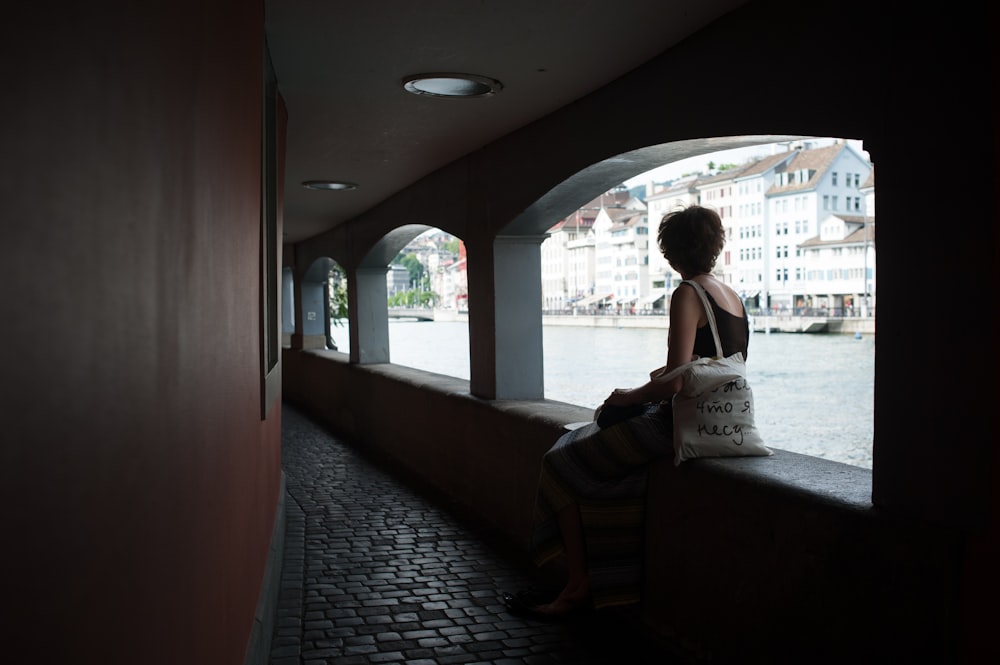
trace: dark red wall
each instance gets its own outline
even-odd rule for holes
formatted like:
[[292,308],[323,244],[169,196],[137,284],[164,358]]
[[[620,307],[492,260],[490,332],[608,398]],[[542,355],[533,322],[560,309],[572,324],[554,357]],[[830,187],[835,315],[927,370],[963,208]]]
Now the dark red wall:
[[280,407],[264,422],[260,416],[259,250],[263,3],[227,2],[120,3],[118,8],[64,2],[66,8],[25,4],[1,27],[6,69],[3,121],[2,228],[3,350],[1,478],[4,533],[4,603],[15,616],[4,648],[35,655],[23,662],[242,663],[268,554],[280,484]]

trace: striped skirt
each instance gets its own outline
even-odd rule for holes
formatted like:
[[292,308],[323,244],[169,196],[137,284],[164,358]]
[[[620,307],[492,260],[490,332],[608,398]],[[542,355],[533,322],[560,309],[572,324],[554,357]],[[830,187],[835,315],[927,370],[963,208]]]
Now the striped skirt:
[[602,430],[592,423],[562,435],[544,457],[537,491],[532,539],[534,561],[540,567],[564,552],[556,513],[576,503],[581,513],[593,604],[597,608],[638,602],[641,589],[645,499],[649,464],[654,459],[673,455],[670,406],[652,407],[643,414]]

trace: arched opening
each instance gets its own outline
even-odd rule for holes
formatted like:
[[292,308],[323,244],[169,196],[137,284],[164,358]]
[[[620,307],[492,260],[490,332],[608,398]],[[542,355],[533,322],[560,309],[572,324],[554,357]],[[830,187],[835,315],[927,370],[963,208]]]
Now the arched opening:
[[[303,328],[308,329],[313,336],[323,335],[325,345],[312,347],[349,352],[348,316],[347,273],[335,260],[325,257],[318,260],[308,272],[309,281],[302,281],[313,307],[317,288],[322,292],[319,302],[324,309],[322,315],[314,316],[317,310],[313,309],[303,313]],[[290,266],[282,269],[281,287],[282,291],[282,305],[281,320],[283,348],[292,348],[291,338],[296,331],[296,293],[294,271]],[[317,319],[323,323],[322,333],[314,323]],[[324,268],[327,272],[327,277],[322,279]]]
[[701,154],[636,175],[607,190],[587,192],[590,199],[564,217],[552,220],[541,248],[545,397],[595,409],[613,389],[645,383],[649,371],[665,362],[670,296],[680,279],[660,254],[656,240],[659,221],[668,211],[696,203],[717,209],[726,227],[727,243],[715,266],[715,276],[739,292],[751,317],[752,334],[748,363],[758,403],[758,423],[772,447],[813,455],[870,469],[872,465],[874,397],[874,187],[872,166],[860,142],[818,137]]
[[469,352],[467,256],[463,239],[435,227],[426,229],[407,243],[390,262],[387,274],[387,299],[389,311],[389,340],[392,363],[467,380],[470,378]]
[[282,282],[283,296],[282,315],[283,343],[292,347],[291,336],[298,336],[301,340],[301,348],[334,350],[349,352],[347,282],[347,273],[335,259],[324,256],[315,259],[302,274],[300,284],[295,284],[294,271],[290,268],[284,269]]

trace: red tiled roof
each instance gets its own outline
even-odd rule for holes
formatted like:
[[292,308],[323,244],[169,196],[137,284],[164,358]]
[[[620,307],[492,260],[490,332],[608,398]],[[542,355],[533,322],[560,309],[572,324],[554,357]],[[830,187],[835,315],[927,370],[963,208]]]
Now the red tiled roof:
[[874,188],[875,184],[875,174],[874,165],[873,165],[866,179],[862,185],[861,185],[860,189],[869,189]]
[[863,243],[866,239],[874,245],[875,235],[875,221],[869,218],[866,232],[864,224],[866,218],[862,216],[855,216],[837,215],[836,217],[850,223],[861,225],[842,239],[828,240],[820,240],[819,236],[815,236],[799,244],[800,247],[811,247],[850,244]]
[[744,177],[756,175],[763,173],[784,161],[794,157],[794,152],[785,152],[759,159],[749,164],[740,172],[739,177]]
[[788,164],[786,168],[786,172],[805,170],[813,173],[806,183],[794,183],[781,186],[773,185],[766,194],[771,194],[813,189],[818,181],[830,166],[837,155],[846,148],[846,144],[835,144],[825,147],[808,150],[800,150]]

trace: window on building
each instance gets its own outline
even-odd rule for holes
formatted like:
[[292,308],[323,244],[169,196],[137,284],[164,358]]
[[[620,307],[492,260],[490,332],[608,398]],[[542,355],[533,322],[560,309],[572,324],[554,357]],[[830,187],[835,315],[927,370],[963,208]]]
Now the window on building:
[[260,303],[261,309],[260,330],[260,415],[262,420],[267,418],[280,393],[280,373],[281,335],[279,330],[282,314],[279,307],[280,240],[278,236],[278,136],[278,96],[276,79],[268,49],[264,44],[262,104],[261,163],[260,259]]
[[831,177],[831,182],[833,186],[837,186],[838,184],[838,173],[836,172],[832,172]]

